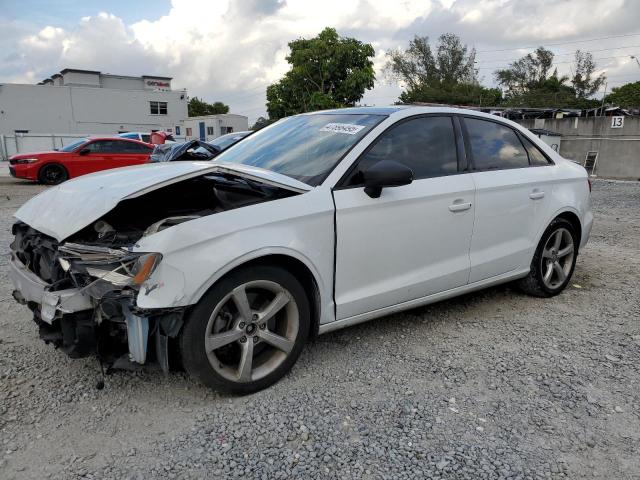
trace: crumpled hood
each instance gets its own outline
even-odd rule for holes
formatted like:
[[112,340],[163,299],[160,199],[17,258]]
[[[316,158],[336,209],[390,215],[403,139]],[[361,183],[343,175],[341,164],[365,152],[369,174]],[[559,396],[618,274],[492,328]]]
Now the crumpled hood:
[[256,167],[236,164],[211,162],[192,162],[187,161],[149,164],[114,169],[83,176],[48,189],[26,202],[13,216],[35,229],[60,241],[65,239],[101,217],[111,210],[122,200],[133,198],[174,183],[208,173],[229,173],[270,185],[301,193],[312,189],[312,187],[290,177]]

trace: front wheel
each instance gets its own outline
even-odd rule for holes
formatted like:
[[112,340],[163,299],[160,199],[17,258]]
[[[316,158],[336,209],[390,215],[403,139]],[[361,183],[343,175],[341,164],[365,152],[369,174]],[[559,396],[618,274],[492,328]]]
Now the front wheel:
[[539,243],[532,261],[528,276],[519,281],[519,286],[526,294],[542,297],[550,297],[559,294],[569,282],[574,271],[578,250],[577,236],[574,228],[569,221],[556,217],[551,223],[544,233]]
[[56,164],[49,164],[42,167],[39,173],[38,178],[40,183],[47,185],[56,185],[62,183],[68,179],[68,175],[66,169],[62,165]]
[[276,382],[289,371],[299,356],[309,334],[310,320],[309,303],[304,289],[294,276],[285,270],[270,266],[257,266],[232,272],[209,290],[189,315],[180,338],[180,346],[183,363],[187,372],[211,388],[237,393],[250,393],[264,388]]

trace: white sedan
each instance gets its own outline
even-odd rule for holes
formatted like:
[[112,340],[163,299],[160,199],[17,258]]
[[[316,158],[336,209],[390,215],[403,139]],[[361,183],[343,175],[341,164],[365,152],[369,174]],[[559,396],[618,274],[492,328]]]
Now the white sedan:
[[564,159],[524,128],[512,122],[478,112],[459,109],[399,106],[384,108],[354,108],[317,112],[286,118],[251,135],[210,162],[173,162],[116,169],[77,178],[39,194],[17,211],[10,267],[15,299],[31,308],[42,337],[75,358],[98,353],[101,360],[116,368],[156,361],[166,371],[176,359],[192,376],[211,387],[240,393],[252,392],[273,384],[291,368],[309,337],[496,284],[514,281],[526,292],[546,298],[560,293],[570,281],[579,251],[586,243],[591,230],[590,185],[585,168]]

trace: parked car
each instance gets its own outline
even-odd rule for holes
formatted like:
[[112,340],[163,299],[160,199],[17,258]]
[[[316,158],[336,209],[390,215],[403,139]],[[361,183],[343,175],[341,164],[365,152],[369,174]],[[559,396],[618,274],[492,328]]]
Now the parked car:
[[209,162],[171,162],[120,169],[79,179],[41,193],[17,210],[10,272],[15,288],[14,297],[32,309],[42,337],[76,358],[92,354],[99,342],[101,360],[116,363],[156,361],[167,371],[175,351],[187,372],[210,387],[247,393],[272,385],[292,367],[309,337],[501,283],[515,281],[524,292],[544,298],[559,294],[571,279],[579,252],[586,244],[591,230],[590,185],[584,168],[566,160],[518,124],[494,116],[461,109],[398,106],[385,108],[354,108],[310,113],[287,118],[260,130]]
[[220,148],[205,142],[198,140],[191,140],[186,142],[161,145],[156,145],[150,157],[150,162],[154,163],[175,161],[196,160],[204,161],[212,159],[220,153]]
[[51,185],[62,183],[68,179],[103,170],[145,163],[149,162],[149,157],[153,150],[151,145],[135,140],[112,138],[86,138],[70,144],[59,150],[15,155],[9,158],[9,171],[12,176]]
[[223,135],[209,142],[205,142],[198,140],[193,140],[182,143],[174,143],[167,145],[157,145],[154,150],[151,156],[150,161],[154,163],[159,162],[175,161],[194,160],[210,160],[216,157],[220,153],[234,145],[253,132],[249,131],[242,131],[234,133]]
[[175,143],[175,139],[172,134],[165,132],[153,132],[149,133],[137,132],[125,132],[117,135],[121,138],[133,139],[136,140],[151,144],[156,144]]
[[252,133],[252,131],[240,131],[237,132],[226,134],[216,138],[208,142],[211,145],[218,148],[220,152],[227,149],[241,140]]

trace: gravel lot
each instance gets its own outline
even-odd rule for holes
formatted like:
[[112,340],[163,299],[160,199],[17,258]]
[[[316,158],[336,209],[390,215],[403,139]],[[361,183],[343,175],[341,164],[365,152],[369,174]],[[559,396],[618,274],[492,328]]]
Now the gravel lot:
[[107,377],[105,390],[95,390],[99,364],[94,359],[72,360],[40,341],[27,309],[14,303],[6,268],[12,212],[43,188],[0,176],[0,478],[14,478],[314,478],[640,478],[640,229],[640,183],[595,181],[593,196],[596,221],[590,242],[579,257],[571,288],[552,300],[529,298],[505,285],[323,336],[306,348],[291,374],[274,387],[248,397],[225,396],[205,389],[181,374],[119,372]]

